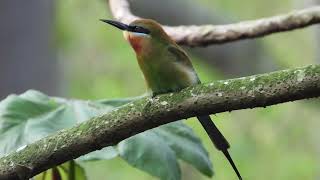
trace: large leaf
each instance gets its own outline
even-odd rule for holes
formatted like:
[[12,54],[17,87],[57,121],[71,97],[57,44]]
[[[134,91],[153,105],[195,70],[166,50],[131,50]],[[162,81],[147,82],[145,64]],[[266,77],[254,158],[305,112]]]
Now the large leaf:
[[28,91],[28,92],[19,96],[13,95],[8,96],[7,98],[0,103],[0,155],[8,153],[20,147],[30,143],[44,136],[63,128],[69,127],[75,122],[65,121],[64,120],[68,114],[65,108],[42,94],[38,93],[34,91]]
[[127,162],[133,166],[143,170],[162,179],[169,180],[179,180],[181,176],[180,169],[177,160],[175,152],[168,145],[163,139],[159,138],[157,134],[153,131],[147,131],[127,139],[119,143],[118,147],[120,154]]
[[[69,100],[61,98],[49,97],[37,91],[31,90],[19,95],[10,95],[4,100],[0,102],[0,156],[1,156],[33,142],[43,137],[62,129],[71,127],[78,123],[88,120],[92,117],[100,115],[140,97],[124,99],[105,100],[95,101]],[[175,122],[139,134],[122,141],[116,148],[112,147],[107,147],[101,150],[90,153],[77,159],[76,162],[94,160],[104,160],[113,158],[119,155],[131,165],[162,179],[179,180],[181,175],[178,160],[180,159],[191,164],[201,172],[208,176],[212,176],[212,166],[207,153],[200,140],[193,132],[190,128],[181,122]],[[59,173],[62,167],[58,167]]]
[[174,122],[139,134],[123,141],[117,146],[120,154],[127,162],[133,166],[143,170],[162,179],[169,179],[171,180],[180,179],[180,171],[177,163],[176,156],[181,159],[191,164],[201,172],[208,176],[213,176],[212,166],[207,153],[202,144],[199,138],[195,136],[191,128],[190,128],[181,122]]
[[[94,116],[107,112],[113,109],[114,107],[94,102],[75,100],[67,100],[60,98],[51,98],[39,92],[32,90],[30,90],[20,95],[10,95],[4,100],[0,102],[0,156],[1,156],[26,145],[55,132],[62,129],[71,127]],[[109,151],[103,150],[108,153],[114,154],[114,150],[110,146]],[[110,155],[110,157],[114,157],[114,155]]]
[[213,176],[212,165],[210,159],[208,158],[208,154],[202,145],[201,140],[195,136],[191,128],[187,126],[181,122],[174,122],[169,124],[161,126],[161,127],[154,129],[159,138],[163,138],[167,145],[169,145],[176,153],[179,158],[191,164],[201,172],[208,176]]

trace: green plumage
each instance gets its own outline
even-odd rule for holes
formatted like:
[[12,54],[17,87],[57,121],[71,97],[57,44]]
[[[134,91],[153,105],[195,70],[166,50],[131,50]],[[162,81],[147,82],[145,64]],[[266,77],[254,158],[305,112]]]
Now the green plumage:
[[139,41],[141,47],[141,51],[136,51],[137,59],[140,67],[143,73],[148,87],[152,92],[154,94],[159,94],[168,92],[177,91],[200,82],[187,54],[173,41],[170,38],[164,31],[159,24],[154,21],[150,20],[146,21],[142,20],[137,20],[130,24],[132,26],[141,26],[145,28],[150,30],[150,34],[144,37],[138,36],[140,35],[131,34],[131,41]]
[[[149,30],[150,34],[144,36],[132,34],[133,37],[129,38],[132,44],[136,43],[142,48],[136,52],[137,58],[140,67],[144,75],[147,84],[153,95],[181,90],[186,87],[200,83],[200,81],[195,71],[189,58],[183,49],[181,48],[169,37],[158,23],[152,20],[137,20],[130,24],[130,26],[137,26],[145,28]],[[239,179],[242,179],[241,176],[228,152],[230,146],[228,142],[212,121],[209,115],[197,117],[209,136],[216,148],[224,153],[225,156],[231,164]]]
[[[152,92],[153,96],[159,94],[177,91],[192,85],[200,83],[200,81],[195,71],[189,58],[183,49],[176,44],[165,32],[162,28],[160,24],[152,20],[146,19],[142,19],[132,22],[129,26],[118,22],[107,20],[106,22],[123,30],[126,30],[126,37],[136,52],[137,59],[140,67],[144,75],[148,89]],[[197,117],[209,136],[216,148],[224,153],[225,156],[231,164],[239,179],[242,179],[239,172],[236,167],[228,152],[229,144],[222,134],[214,124],[209,115]]]
[[163,50],[158,52],[152,52],[145,56],[137,55],[138,62],[143,73],[148,87],[152,92],[154,94],[158,94],[170,92],[174,91],[178,91],[189,86],[199,83],[199,80],[192,66],[182,62],[190,61],[184,52],[179,50],[172,46],[168,46],[163,48]]

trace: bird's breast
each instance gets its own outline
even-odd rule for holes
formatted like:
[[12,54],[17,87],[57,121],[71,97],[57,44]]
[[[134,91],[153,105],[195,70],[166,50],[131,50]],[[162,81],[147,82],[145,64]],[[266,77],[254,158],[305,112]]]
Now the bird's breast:
[[154,60],[150,60],[139,63],[140,67],[143,72],[146,82],[150,90],[155,93],[163,93],[177,91],[187,87],[198,83],[198,78],[194,70],[187,67],[183,65],[175,63],[170,63],[154,62]]
[[125,31],[124,34],[125,39],[128,41],[137,54],[141,54],[144,48],[145,50],[148,45],[148,42],[147,44],[148,39],[147,35],[146,35],[139,33],[133,33]]
[[129,39],[128,39],[131,45],[135,51],[137,53],[141,53],[142,48],[142,44],[140,43],[142,43],[142,39],[140,38],[134,37],[130,37],[129,35]]

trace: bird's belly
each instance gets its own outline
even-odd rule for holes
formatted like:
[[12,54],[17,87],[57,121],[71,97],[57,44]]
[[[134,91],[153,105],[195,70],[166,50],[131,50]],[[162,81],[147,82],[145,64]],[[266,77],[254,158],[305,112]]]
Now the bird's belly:
[[154,68],[148,72],[147,71],[148,75],[146,74],[145,73],[145,78],[147,82],[147,84],[149,88],[153,93],[158,94],[177,91],[187,87],[198,83],[198,79],[196,74],[194,71],[183,66],[179,67],[179,65],[171,65],[173,66],[162,68]]

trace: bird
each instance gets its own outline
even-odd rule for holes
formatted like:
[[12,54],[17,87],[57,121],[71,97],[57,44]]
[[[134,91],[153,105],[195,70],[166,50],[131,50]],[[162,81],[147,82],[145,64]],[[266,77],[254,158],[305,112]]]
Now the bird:
[[[123,23],[119,21],[103,19],[100,20],[123,31],[124,38],[128,41],[134,50],[140,68],[144,76],[148,91],[152,93],[152,97],[156,96],[160,94],[175,92],[179,91],[187,87],[202,83],[201,82],[194,68],[188,55],[164,30],[160,24],[154,20],[150,19],[137,19],[128,24]],[[243,180],[228,151],[230,144],[219,130],[212,120],[209,115],[202,115],[197,117],[203,127],[211,140],[214,146],[225,155],[226,159],[228,160],[239,180]]]

